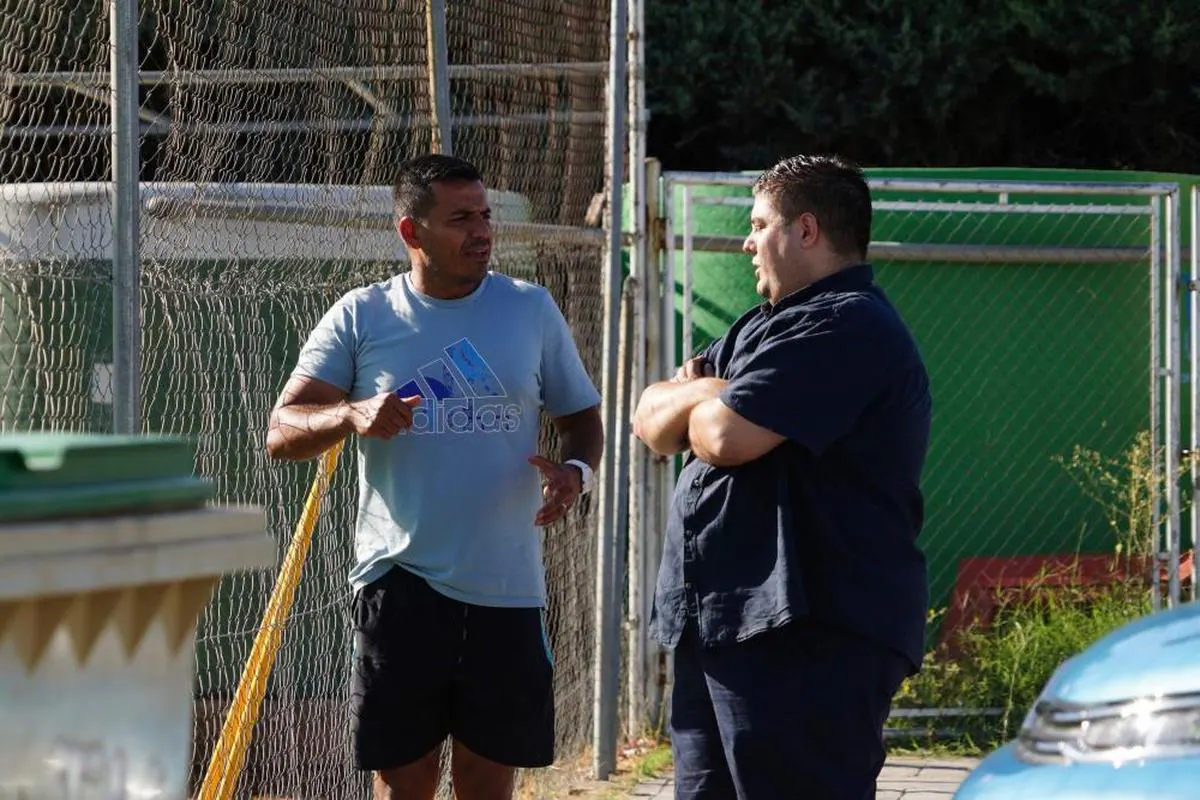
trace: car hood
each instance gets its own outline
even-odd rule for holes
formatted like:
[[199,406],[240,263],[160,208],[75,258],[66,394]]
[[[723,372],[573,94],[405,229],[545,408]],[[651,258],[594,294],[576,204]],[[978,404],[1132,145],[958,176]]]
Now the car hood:
[[1041,699],[1070,704],[1094,704],[1165,695],[1200,693],[1200,603],[1193,603],[1165,611],[1157,612],[1127,624],[1107,635],[1081,653],[1062,664],[1045,687]]

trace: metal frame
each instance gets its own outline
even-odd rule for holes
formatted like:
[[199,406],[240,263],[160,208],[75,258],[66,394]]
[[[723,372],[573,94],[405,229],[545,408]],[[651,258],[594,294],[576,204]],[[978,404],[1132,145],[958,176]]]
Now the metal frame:
[[[1189,387],[1190,419],[1189,442],[1187,452],[1188,474],[1191,485],[1189,515],[1190,543],[1193,555],[1200,544],[1200,475],[1197,468],[1200,464],[1200,185],[1193,185],[1190,194],[1189,274],[1186,284],[1189,306]],[[1192,601],[1196,602],[1200,597],[1193,577]]]
[[[1150,392],[1149,425],[1151,444],[1151,471],[1156,476],[1163,474],[1159,456],[1161,442],[1160,402],[1161,388],[1160,384],[1164,376],[1161,345],[1162,333],[1158,320],[1162,291],[1162,276],[1159,261],[1162,248],[1161,235],[1161,197],[1151,198],[1151,225],[1150,229],[1151,247],[1150,304],[1151,323],[1150,330]],[[1151,525],[1157,536],[1162,526],[1161,515],[1162,511],[1158,485],[1156,480],[1151,487]],[[1152,608],[1157,611],[1162,601],[1156,590],[1151,596]],[[1154,558],[1150,577],[1157,583],[1158,558]],[[1161,541],[1156,539],[1156,546],[1161,549]]]
[[[446,0],[426,0],[426,30],[428,77],[432,122],[431,127],[434,151],[446,155],[453,155],[449,67],[446,35]],[[373,93],[368,97],[356,89],[356,83],[348,82],[348,86],[378,111],[380,107],[372,102]]]
[[[1150,426],[1156,453],[1160,447],[1165,455],[1153,468],[1160,476],[1178,476],[1185,455],[1192,470],[1191,499],[1200,502],[1195,466],[1200,450],[1200,387],[1193,379],[1189,396],[1191,429],[1186,450],[1181,439],[1183,362],[1180,308],[1183,290],[1190,293],[1190,375],[1200,376],[1200,302],[1200,248],[1190,248],[1191,276],[1185,285],[1181,272],[1180,191],[1176,183],[1080,183],[883,178],[867,181],[873,191],[995,195],[977,202],[878,200],[874,207],[896,210],[927,210],[954,213],[1073,213],[1103,215],[1143,215],[1147,222],[1147,247],[1110,248],[984,247],[872,242],[871,257],[885,260],[1030,263],[1108,263],[1147,259],[1150,272]],[[740,252],[743,239],[735,236],[700,236],[693,226],[692,205],[751,206],[751,198],[699,196],[693,189],[704,186],[753,188],[754,176],[727,173],[671,172],[662,175],[661,249],[663,294],[654,309],[661,338],[662,369],[655,378],[666,378],[677,366],[674,327],[676,279],[682,288],[683,358],[691,354],[691,260],[695,252]],[[1164,492],[1153,500],[1153,522],[1158,541],[1153,597],[1159,606],[1163,592],[1158,572],[1166,564],[1166,605],[1175,606],[1181,599],[1179,559],[1182,548],[1180,481],[1167,479]],[[1055,195],[1126,197],[1144,202],[1106,204],[1052,202]],[[1192,242],[1200,241],[1200,187],[1192,189]],[[1200,515],[1190,515],[1191,546],[1200,541]],[[1026,202],[1014,203],[1010,198],[1020,195]],[[653,591],[649,581],[641,591]]]
[[[178,70],[138,70],[129,66],[138,63],[136,58],[132,61],[113,62],[113,71],[18,73],[5,78],[5,85],[11,88],[56,88],[70,91],[106,104],[115,79],[121,81],[135,99],[137,86],[190,86],[219,84],[250,85],[341,82],[370,108],[375,116],[362,119],[270,121],[180,124],[164,114],[137,109],[137,117],[144,122],[138,129],[139,136],[162,136],[172,133],[239,133],[342,132],[405,129],[437,125],[438,132],[448,140],[448,127],[475,127],[556,122],[600,124],[607,120],[602,112],[573,112],[514,115],[452,115],[448,95],[449,80],[474,80],[513,77],[552,78],[604,74],[608,62],[563,62],[536,64],[449,65],[435,78],[429,75],[429,64],[369,67]],[[368,84],[424,78],[429,77],[433,114],[400,115],[378,97]],[[109,136],[113,126],[101,124],[49,125],[10,125],[0,131],[0,140],[53,136]],[[444,14],[444,0],[428,0],[431,30],[436,36],[439,4]],[[434,41],[428,57],[438,64],[443,60]],[[125,72],[133,72],[131,84]]]
[[[1181,398],[1182,392],[1181,307],[1183,285],[1180,261],[1180,233],[1179,188],[1176,184],[1164,197],[1165,213],[1164,267],[1166,271],[1164,286],[1166,338],[1164,365],[1165,399],[1166,406],[1164,440],[1167,513],[1164,534],[1168,580],[1167,607],[1179,605],[1181,592],[1179,566],[1181,551],[1181,519],[1180,462],[1184,451],[1181,433]],[[1158,572],[1152,577],[1157,587]],[[1157,599],[1160,593],[1156,590],[1152,596]]]
[[[628,388],[630,411],[647,384],[647,377],[658,369],[651,342],[658,340],[647,324],[647,303],[659,292],[658,274],[651,261],[651,212],[654,202],[649,193],[658,186],[657,165],[647,163],[646,150],[647,123],[645,73],[644,0],[630,0],[628,15],[629,140],[630,212],[626,241],[629,251],[629,276],[627,280],[631,304],[630,382]],[[647,590],[648,577],[656,572],[658,557],[652,483],[654,468],[650,454],[633,435],[627,416],[615,435],[628,444],[630,487],[627,512],[629,537],[625,619],[627,664],[625,735],[631,739],[640,736],[657,708],[655,663],[659,655],[647,632],[653,594]]]
[[624,294],[622,258],[622,220],[627,128],[627,86],[628,0],[613,0],[610,7],[610,32],[606,138],[608,147],[607,182],[608,190],[605,272],[604,334],[602,408],[605,430],[609,433],[600,473],[596,576],[595,641],[595,676],[593,704],[593,772],[598,779],[605,779],[615,770],[620,688],[620,630],[623,614],[618,601],[626,557],[624,537],[620,534],[627,511],[621,504],[627,460],[623,462],[612,445],[614,432],[625,425],[617,410],[625,405],[619,395],[620,379],[621,300]]
[[[152,197],[145,202],[144,211],[148,216],[162,219],[233,218],[269,222],[381,230],[390,230],[394,223],[392,211],[384,209],[366,209],[325,207],[242,198],[228,198],[193,196],[182,198],[160,196]],[[562,243],[600,247],[606,244],[608,235],[605,230],[547,223],[509,222],[500,220],[492,223],[496,233],[502,237],[523,241],[553,241]]]
[[140,164],[138,126],[139,101],[136,85],[138,0],[111,0],[109,4],[111,63],[111,120],[113,243],[113,429],[117,434],[141,433],[141,334],[139,220],[140,204]]

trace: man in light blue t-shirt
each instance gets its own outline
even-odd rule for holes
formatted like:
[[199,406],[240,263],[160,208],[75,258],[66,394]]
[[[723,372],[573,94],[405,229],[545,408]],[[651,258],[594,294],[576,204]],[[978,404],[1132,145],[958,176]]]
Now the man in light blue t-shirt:
[[[355,752],[358,768],[374,771],[374,798],[433,798],[438,779],[440,745],[453,737],[452,774],[458,797],[511,797],[515,768],[549,765],[553,759],[552,659],[542,619],[546,596],[540,528],[560,520],[589,485],[604,448],[598,393],[585,371],[564,317],[545,288],[490,272],[492,229],[486,192],[477,169],[460,159],[432,154],[403,163],[394,190],[396,228],[409,253],[412,271],[346,294],[326,313],[308,339],[271,418],[266,448],[276,459],[311,460],[351,433],[358,434],[359,501],[355,535],[356,562],[351,572],[356,653],[353,682]],[[561,460],[536,452],[541,411],[548,413],[560,437]]]

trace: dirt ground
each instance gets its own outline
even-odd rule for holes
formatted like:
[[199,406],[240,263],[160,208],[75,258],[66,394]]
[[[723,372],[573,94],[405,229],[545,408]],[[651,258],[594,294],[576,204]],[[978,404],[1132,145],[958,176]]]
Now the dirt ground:
[[595,780],[591,774],[591,754],[587,753],[577,759],[523,775],[516,794],[516,800],[618,800],[626,797],[639,782],[670,771],[669,749],[654,740],[644,739],[626,743],[618,750],[618,761],[615,773],[606,781]]

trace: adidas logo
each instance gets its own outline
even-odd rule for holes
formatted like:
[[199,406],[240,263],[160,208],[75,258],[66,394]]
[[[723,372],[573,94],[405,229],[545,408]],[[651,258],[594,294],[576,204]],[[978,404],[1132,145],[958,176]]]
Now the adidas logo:
[[395,393],[402,397],[420,395],[425,401],[414,410],[412,427],[406,432],[414,435],[431,434],[510,433],[520,428],[522,411],[519,404],[503,402],[508,396],[499,378],[469,339],[464,338],[442,349],[445,358],[438,358],[419,368],[418,375],[398,388]]

